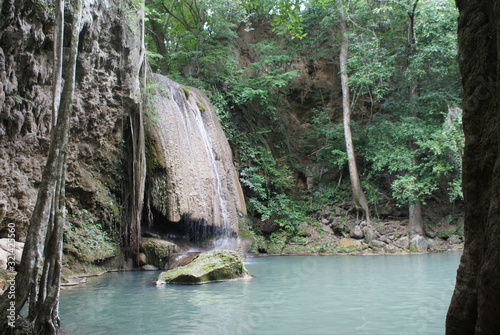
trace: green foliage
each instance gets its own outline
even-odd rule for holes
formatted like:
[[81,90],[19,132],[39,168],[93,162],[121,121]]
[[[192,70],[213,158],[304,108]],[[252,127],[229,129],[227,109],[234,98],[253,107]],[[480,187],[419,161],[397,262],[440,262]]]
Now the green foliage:
[[450,199],[454,199],[460,196],[460,191],[457,187],[460,179],[461,163],[460,157],[463,146],[463,141],[460,129],[460,117],[456,116],[451,122],[445,122],[440,125],[430,125],[417,118],[410,117],[394,120],[380,117],[374,118],[374,123],[367,128],[367,134],[368,138],[365,155],[372,164],[373,173],[387,172],[392,176],[392,196],[402,204],[414,203],[418,201],[422,202],[426,197],[438,189],[440,185],[448,185],[445,190],[450,194]]
[[117,252],[116,240],[107,232],[103,229],[102,225],[94,220],[94,216],[87,210],[83,209],[80,214],[70,216],[67,222],[68,226],[64,233],[64,251],[74,256],[82,262],[90,263],[100,261],[115,256]]

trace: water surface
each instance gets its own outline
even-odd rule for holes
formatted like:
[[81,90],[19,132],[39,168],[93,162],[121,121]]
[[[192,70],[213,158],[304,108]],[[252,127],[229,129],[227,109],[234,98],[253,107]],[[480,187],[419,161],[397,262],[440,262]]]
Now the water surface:
[[246,267],[255,278],[248,281],[238,281],[190,286],[166,285],[157,287],[152,283],[160,272],[134,272],[112,273],[96,278],[90,278],[86,285],[65,289],[61,293],[60,311],[64,333],[77,335],[92,334],[120,335],[131,334],[198,334],[203,335],[270,334],[359,334],[382,335],[444,334],[444,321],[454,285],[460,254],[456,253],[379,256],[299,256],[247,258]]

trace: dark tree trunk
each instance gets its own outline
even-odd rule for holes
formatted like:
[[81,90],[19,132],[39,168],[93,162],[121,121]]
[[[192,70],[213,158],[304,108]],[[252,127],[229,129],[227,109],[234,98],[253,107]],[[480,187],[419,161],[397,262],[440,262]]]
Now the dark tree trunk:
[[165,43],[166,43],[166,37],[164,31],[165,27],[153,19],[155,18],[149,17],[148,24],[151,32],[150,34],[154,41],[156,48],[157,53],[164,57],[159,60],[160,68],[162,74],[167,76],[168,72],[168,68],[166,59],[167,57],[167,51]]
[[456,0],[460,13],[458,24],[460,67],[464,92],[463,97],[464,105],[463,122],[465,137],[465,146],[463,162],[463,188],[465,207],[465,242],[464,251],[457,274],[457,281],[446,319],[446,335],[498,334],[500,327],[500,153],[500,4],[493,0]]

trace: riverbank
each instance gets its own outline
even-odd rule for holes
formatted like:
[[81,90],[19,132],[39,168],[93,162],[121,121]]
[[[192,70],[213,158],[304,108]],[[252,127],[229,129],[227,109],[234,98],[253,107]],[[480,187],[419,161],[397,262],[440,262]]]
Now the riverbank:
[[242,234],[248,241],[248,250],[251,254],[278,255],[324,255],[347,254],[359,255],[413,253],[460,251],[463,249],[463,233],[460,224],[451,225],[447,224],[437,225],[427,230],[425,236],[417,235],[410,236],[407,232],[407,221],[373,221],[369,223],[365,221],[357,223],[353,220],[339,220],[331,222],[320,222],[313,224],[304,223],[299,226],[297,233],[292,236],[284,231],[276,231],[267,236],[251,234],[247,231]]

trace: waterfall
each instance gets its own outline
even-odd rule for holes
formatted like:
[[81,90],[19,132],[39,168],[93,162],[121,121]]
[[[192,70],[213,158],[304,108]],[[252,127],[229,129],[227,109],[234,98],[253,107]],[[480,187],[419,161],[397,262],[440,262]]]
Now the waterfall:
[[206,96],[199,90],[181,85],[163,76],[153,75],[153,80],[156,93],[150,98],[150,108],[146,117],[146,150],[148,195],[152,209],[162,217],[160,229],[167,230],[184,226],[185,236],[195,243],[210,243],[212,247],[220,249],[235,249],[237,242],[239,215],[247,215],[243,195],[233,163],[232,153],[214,110]]
[[201,111],[198,105],[191,106],[188,99],[188,103],[190,106],[192,111],[194,111],[194,118],[198,127],[199,134],[201,135],[208,158],[209,157],[208,161],[215,180],[215,197],[213,197],[213,208],[219,208],[221,219],[222,221],[220,227],[221,229],[214,244],[215,249],[234,249],[234,243],[237,243],[231,240],[232,236],[231,227],[228,210],[227,201],[224,196],[223,187],[221,180],[221,173],[218,168],[216,162],[215,147],[213,144],[203,120],[203,115],[206,113]]

